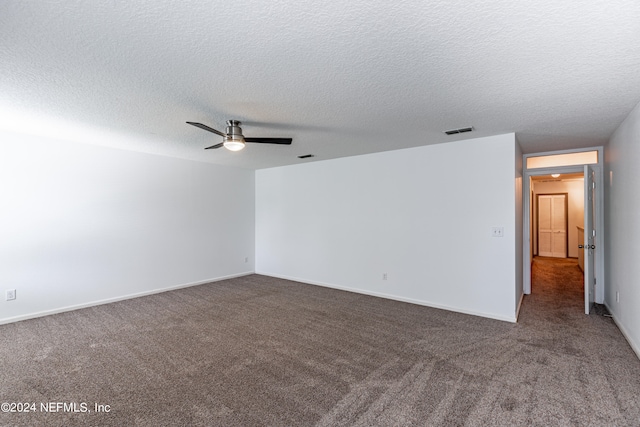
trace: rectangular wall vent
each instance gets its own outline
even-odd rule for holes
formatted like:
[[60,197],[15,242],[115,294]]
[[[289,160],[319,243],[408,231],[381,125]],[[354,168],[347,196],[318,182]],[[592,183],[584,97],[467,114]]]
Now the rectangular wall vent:
[[473,126],[469,127],[467,127],[455,129],[444,131],[445,134],[450,135],[454,135],[456,134],[470,132],[474,130]]

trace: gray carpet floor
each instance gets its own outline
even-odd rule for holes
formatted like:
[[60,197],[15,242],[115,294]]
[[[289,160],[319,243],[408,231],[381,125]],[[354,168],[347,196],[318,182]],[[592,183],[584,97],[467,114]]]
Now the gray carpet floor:
[[[0,326],[0,402],[36,403],[35,413],[0,413],[0,426],[63,426],[86,425],[136,426],[574,426],[640,426],[640,361],[609,317],[582,314],[581,274],[574,260],[558,269],[557,261],[538,258],[534,263],[533,293],[525,298],[517,325],[504,322],[255,275]],[[106,405],[107,412],[95,412],[95,404]],[[43,411],[42,405],[56,412]]]

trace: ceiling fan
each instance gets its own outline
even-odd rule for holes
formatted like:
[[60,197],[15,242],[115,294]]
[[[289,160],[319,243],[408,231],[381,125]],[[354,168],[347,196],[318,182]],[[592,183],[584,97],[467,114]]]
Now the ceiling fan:
[[224,137],[223,142],[206,148],[204,149],[216,149],[224,146],[226,148],[231,151],[237,151],[241,150],[245,147],[245,143],[265,143],[272,144],[291,145],[292,141],[292,138],[280,138],[258,137],[244,137],[240,126],[241,122],[236,120],[227,120],[226,132],[222,132],[200,123],[192,122],[186,122],[186,123],[216,134]]

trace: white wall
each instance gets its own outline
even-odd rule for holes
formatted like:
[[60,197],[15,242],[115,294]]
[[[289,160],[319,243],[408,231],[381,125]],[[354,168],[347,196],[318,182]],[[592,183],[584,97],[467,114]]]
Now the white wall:
[[[522,182],[514,178],[518,154],[514,134],[509,134],[436,145],[256,171],[256,272],[264,274],[403,300],[511,321],[515,321],[517,276],[517,234],[523,231],[516,226],[516,184]],[[504,238],[491,237],[491,226],[504,226]]]
[[[567,193],[568,210],[567,214],[568,224],[568,257],[577,258],[579,252],[578,245],[584,242],[578,242],[578,235],[577,226],[584,226],[584,179],[574,179],[565,181],[547,182],[534,181],[534,205],[537,201],[536,196],[540,194]],[[534,206],[533,228],[534,226],[534,242],[537,242],[537,204]],[[533,246],[537,253],[537,247]]]
[[[640,192],[638,188],[640,181],[640,105],[639,103],[615,132],[605,149],[605,216],[607,236],[605,249],[606,259],[606,283],[605,302],[617,323],[640,358],[640,262],[640,221]],[[619,302],[616,302],[616,292],[619,292]]]
[[[0,323],[184,285],[192,284],[252,272],[254,268],[254,172],[189,161],[9,133],[0,133]],[[17,289],[16,301],[5,301],[6,289]]]

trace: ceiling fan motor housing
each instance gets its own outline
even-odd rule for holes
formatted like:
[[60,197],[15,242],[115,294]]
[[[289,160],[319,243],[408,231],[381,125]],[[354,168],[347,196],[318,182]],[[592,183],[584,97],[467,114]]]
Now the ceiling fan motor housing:
[[227,137],[232,140],[240,140],[244,141],[244,136],[243,138],[242,130],[240,126],[241,122],[237,120],[228,120],[226,130]]

